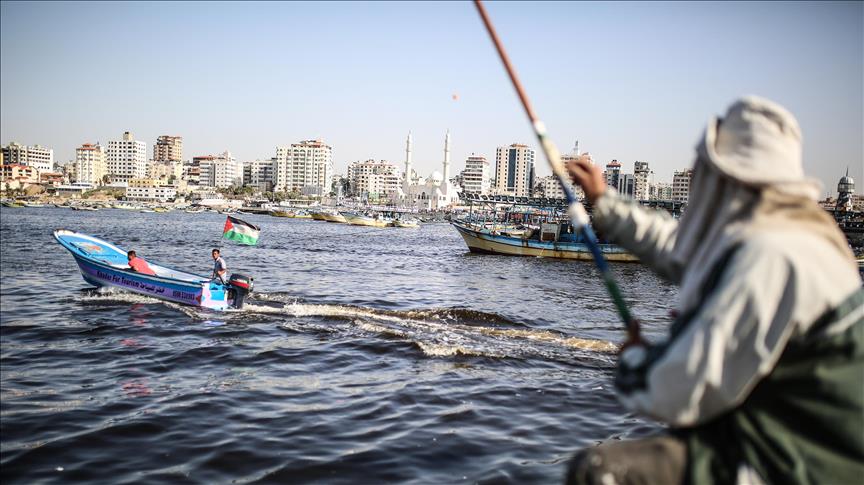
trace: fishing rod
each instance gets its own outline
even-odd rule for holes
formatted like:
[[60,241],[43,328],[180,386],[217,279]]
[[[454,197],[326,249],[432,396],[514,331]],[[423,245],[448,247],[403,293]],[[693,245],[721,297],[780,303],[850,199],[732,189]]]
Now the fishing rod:
[[496,49],[529,119],[549,165],[563,188],[568,204],[568,213],[574,226],[579,228],[592,254],[597,267],[604,281],[608,291],[628,331],[628,340],[626,344],[641,341],[639,325],[630,312],[621,294],[620,290],[600,249],[597,238],[590,224],[590,219],[586,211],[575,195],[569,183],[567,173],[561,161],[558,149],[547,136],[545,124],[537,117],[497,34],[489,18],[481,0],[473,1]]

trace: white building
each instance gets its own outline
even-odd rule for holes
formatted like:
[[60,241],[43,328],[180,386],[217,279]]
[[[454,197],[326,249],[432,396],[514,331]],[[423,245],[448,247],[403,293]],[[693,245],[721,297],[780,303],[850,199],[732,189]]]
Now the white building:
[[7,145],[2,147],[2,163],[9,165],[21,165],[35,168],[39,172],[52,172],[54,163],[53,150],[39,145],[29,146],[22,145],[16,142],[12,142]]
[[227,150],[219,155],[212,155],[196,157],[192,160],[198,162],[199,170],[199,178],[198,185],[204,187],[227,188],[241,186],[243,182],[243,167]]
[[405,173],[403,177],[401,191],[399,198],[402,205],[420,210],[437,210],[454,205],[459,202],[459,187],[453,184],[450,180],[450,135],[448,130],[445,137],[443,169],[444,173],[435,171],[426,179],[418,177],[412,168],[412,138],[409,132],[406,144],[406,150]]
[[652,172],[650,170],[647,162],[636,161],[634,165],[634,175],[635,183],[633,197],[637,200],[649,200],[649,184],[650,186]]
[[253,187],[262,192],[269,192],[273,190],[274,182],[274,167],[276,163],[276,159],[272,158],[267,160],[255,160],[244,163],[243,170],[243,185]]
[[398,166],[386,161],[367,160],[354,162],[348,166],[348,177],[350,189],[353,195],[371,200],[383,200],[394,201],[399,199],[400,175]]
[[276,163],[274,173],[274,190],[287,192],[298,191],[304,195],[319,196],[325,196],[331,192],[331,181],[333,173],[332,156],[332,148],[320,140],[305,140],[286,147],[276,147]]
[[129,180],[126,189],[126,200],[164,202],[175,199],[176,195],[176,186],[172,185],[164,184],[157,180],[140,178],[142,179],[134,178]]
[[182,161],[182,137],[178,136],[163,135],[158,137],[153,152],[153,161],[157,162]]
[[484,156],[471,154],[466,160],[466,166],[461,174],[463,191],[467,193],[483,195],[489,195],[491,187],[490,165]]
[[682,171],[676,171],[673,173],[672,192],[672,200],[679,202],[687,202],[689,197],[689,190],[692,173],[692,169],[687,169]]
[[626,197],[635,198],[635,178],[633,174],[625,174],[627,173],[618,175],[618,185],[617,189],[618,193]]
[[534,168],[535,152],[526,145],[522,144],[512,144],[506,147],[500,147],[496,148],[495,187],[495,192],[500,195],[510,195],[522,197],[530,196],[534,181]]
[[94,186],[103,184],[103,178],[107,173],[107,155],[105,149],[99,144],[84,143],[76,149],[75,169],[75,181],[90,184]]
[[131,132],[124,132],[122,140],[109,141],[107,152],[107,166],[108,174],[111,178],[112,182],[126,182],[133,178],[144,178],[147,173],[146,142],[135,140]]

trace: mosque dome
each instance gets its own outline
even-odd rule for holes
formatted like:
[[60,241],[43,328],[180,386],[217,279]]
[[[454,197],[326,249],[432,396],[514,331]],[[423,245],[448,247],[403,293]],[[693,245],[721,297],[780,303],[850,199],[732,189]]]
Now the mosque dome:
[[854,179],[848,175],[848,169],[846,173],[840,180],[838,184],[838,192],[842,193],[846,192],[849,193],[854,192]]
[[434,184],[440,184],[443,180],[443,175],[439,172],[438,171],[434,171],[430,176],[429,180]]

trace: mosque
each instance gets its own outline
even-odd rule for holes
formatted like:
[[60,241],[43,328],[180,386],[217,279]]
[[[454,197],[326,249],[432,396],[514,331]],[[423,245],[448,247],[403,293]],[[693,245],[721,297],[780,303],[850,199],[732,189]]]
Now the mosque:
[[448,129],[445,138],[443,169],[443,173],[435,171],[427,178],[419,177],[412,167],[412,137],[410,131],[407,137],[405,167],[403,179],[398,195],[400,206],[414,208],[418,210],[439,210],[458,203],[460,187],[450,182],[450,134]]

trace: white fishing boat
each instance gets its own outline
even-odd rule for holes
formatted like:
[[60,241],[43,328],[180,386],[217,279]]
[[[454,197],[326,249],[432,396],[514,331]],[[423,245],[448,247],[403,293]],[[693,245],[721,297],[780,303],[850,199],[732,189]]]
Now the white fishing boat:
[[418,228],[420,227],[419,223],[416,219],[410,218],[398,218],[393,221],[393,226],[401,228]]

